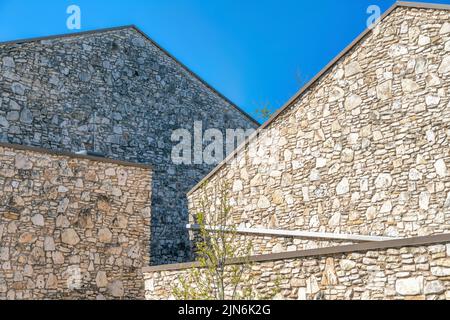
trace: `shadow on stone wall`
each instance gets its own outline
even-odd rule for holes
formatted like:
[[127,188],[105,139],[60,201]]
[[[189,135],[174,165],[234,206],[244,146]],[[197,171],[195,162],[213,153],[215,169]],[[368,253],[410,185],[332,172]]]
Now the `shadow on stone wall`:
[[[150,265],[156,265],[187,262],[192,261],[192,247],[187,228],[185,227],[189,220],[188,202],[187,193],[191,188],[173,189],[181,184],[177,181],[181,177],[171,175],[164,171],[155,169],[153,176],[151,214]],[[183,170],[190,170],[186,166]]]

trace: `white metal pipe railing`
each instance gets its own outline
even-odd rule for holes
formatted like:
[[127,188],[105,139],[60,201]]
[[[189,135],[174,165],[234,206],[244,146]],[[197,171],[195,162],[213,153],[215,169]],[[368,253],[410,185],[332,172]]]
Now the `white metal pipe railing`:
[[[298,231],[286,230],[281,230],[258,228],[247,228],[239,227],[235,229],[219,227],[207,226],[205,228],[207,231],[216,232],[223,230],[227,232],[235,232],[238,234],[242,234],[258,236],[267,236],[285,238],[294,238],[317,239],[344,240],[360,242],[371,242],[395,240],[400,239],[398,238],[381,236],[355,235],[356,234],[342,234],[319,232]],[[187,224],[187,229],[196,231],[200,230],[200,226],[197,224]]]

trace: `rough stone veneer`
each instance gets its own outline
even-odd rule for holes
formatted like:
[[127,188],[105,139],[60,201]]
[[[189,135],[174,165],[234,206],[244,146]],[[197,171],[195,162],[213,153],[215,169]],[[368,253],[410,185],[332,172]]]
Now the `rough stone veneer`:
[[132,165],[120,162],[52,153],[19,147],[0,145],[0,299],[116,299],[144,299],[144,289],[141,268],[149,264],[151,177],[152,173],[149,167]]
[[[281,290],[275,298],[281,299],[310,300],[314,299],[337,300],[399,300],[418,299],[441,300],[450,299],[450,244],[440,244],[439,245],[398,248],[340,254],[330,256],[312,257],[256,263],[252,266],[252,272],[256,285],[253,289],[260,297]],[[173,299],[172,288],[179,283],[179,278],[186,275],[187,270],[175,270],[173,271],[163,271],[145,272],[146,290],[146,298],[150,300],[158,300]]]
[[257,124],[174,60],[133,27],[116,29],[42,40],[0,44],[0,141],[63,151],[76,152],[84,149],[101,152],[108,158],[152,165],[154,170],[153,181],[151,236],[151,263],[155,264],[185,261],[190,258],[190,248],[186,226],[188,215],[186,193],[215,166],[206,164],[176,165],[171,160],[172,148],[178,143],[170,141],[173,131],[182,128],[187,129],[193,134],[194,121],[203,121],[203,130],[211,128],[222,130],[238,128],[255,128]]
[[[450,132],[448,124],[450,120],[450,10],[397,7],[380,23],[379,27],[365,36],[309,87],[266,127],[273,131],[269,139],[255,138],[250,145],[259,150],[257,161],[247,158],[249,146],[240,151],[235,162],[219,167],[209,179],[208,188],[219,185],[224,181],[229,182],[235,223],[249,227],[402,237],[439,234],[450,230]],[[260,252],[305,249],[304,240],[256,239]],[[197,189],[189,195],[190,209],[194,215],[204,189]],[[321,245],[320,241],[308,243],[308,248]]]

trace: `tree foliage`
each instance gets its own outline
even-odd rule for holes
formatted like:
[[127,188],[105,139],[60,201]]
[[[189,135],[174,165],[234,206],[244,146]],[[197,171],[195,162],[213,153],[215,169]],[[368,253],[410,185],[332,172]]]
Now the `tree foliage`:
[[178,278],[179,283],[174,286],[172,291],[176,298],[186,300],[242,300],[264,298],[269,297],[260,297],[254,292],[255,279],[251,272],[252,266],[249,258],[252,250],[252,241],[240,239],[236,225],[233,221],[229,192],[229,184],[224,183],[217,187],[207,188],[207,184],[203,185],[201,194],[203,194],[199,204],[199,209],[193,218],[200,229],[196,232],[196,252],[198,267],[190,269],[186,274]]

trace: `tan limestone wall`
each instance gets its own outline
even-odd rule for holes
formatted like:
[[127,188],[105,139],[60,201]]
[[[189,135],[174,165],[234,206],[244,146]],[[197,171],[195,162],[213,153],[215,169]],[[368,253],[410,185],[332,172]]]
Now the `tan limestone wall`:
[[151,169],[143,166],[133,166],[101,159],[94,159],[22,149],[0,145],[0,299],[115,299],[126,298],[141,299],[145,296],[141,268],[149,264],[150,233]]
[[[420,299],[439,300],[450,299],[450,244],[440,244],[438,245],[379,250],[357,253],[350,253],[328,256],[304,258],[256,263],[252,266],[252,271],[256,285],[253,291],[261,296],[280,290],[277,299],[302,300],[320,299],[333,300],[403,300]],[[146,283],[146,298],[150,300],[157,300],[174,299],[171,288],[179,283],[179,278],[186,275],[187,270],[147,272],[144,275]]]
[[[236,223],[249,227],[400,237],[420,236],[443,233],[450,230],[450,131],[448,125],[450,119],[450,12],[446,10],[407,8],[399,7],[383,20],[378,29],[364,37],[353,49],[344,56],[296,101],[267,127],[272,130],[268,139],[258,138],[238,154],[237,160],[221,167],[209,180],[209,186],[220,185],[223,180],[230,184],[232,205]],[[268,243],[258,243],[265,248],[260,253],[271,252],[278,244],[284,251],[293,244],[299,249],[306,249],[303,243],[289,244],[289,240],[273,239]],[[198,189],[189,196],[191,213],[195,213],[204,190]],[[257,156],[248,157],[252,148]],[[311,245],[321,246],[321,242],[317,241]]]

